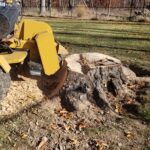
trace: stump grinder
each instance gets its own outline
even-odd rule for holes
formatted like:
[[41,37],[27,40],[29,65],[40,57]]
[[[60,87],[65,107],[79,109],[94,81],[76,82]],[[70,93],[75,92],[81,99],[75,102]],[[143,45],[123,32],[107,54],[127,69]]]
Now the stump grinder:
[[9,89],[11,77],[10,76],[10,72],[13,67],[20,66],[24,65],[28,70],[29,73],[34,76],[45,76],[46,78],[51,80],[50,95],[53,96],[57,94],[63,85],[65,81],[67,74],[67,66],[65,61],[63,61],[61,55],[68,52],[60,44],[55,41],[51,27],[47,24],[43,22],[26,19],[19,19],[21,15],[21,7],[19,3],[15,1],[11,0],[6,0],[4,1],[0,1],[0,68],[0,100],[5,96]]

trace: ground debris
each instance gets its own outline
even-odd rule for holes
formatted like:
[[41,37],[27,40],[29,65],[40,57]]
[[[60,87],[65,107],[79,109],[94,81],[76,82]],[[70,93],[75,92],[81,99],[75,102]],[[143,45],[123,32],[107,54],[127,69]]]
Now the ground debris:
[[96,140],[98,139],[94,140],[90,140],[89,143],[89,144],[92,150],[100,150],[109,149],[109,145],[105,142],[101,140]]
[[59,117],[62,117],[66,119],[72,119],[73,115],[72,113],[67,111],[67,110],[63,108],[64,109],[55,109],[55,113],[58,114]]
[[83,119],[79,121],[76,126],[76,129],[80,131],[84,129],[85,128],[87,128],[89,126],[85,120]]
[[131,131],[126,131],[128,130],[124,131],[125,135],[128,139],[133,139],[134,137],[134,133]]
[[43,137],[41,141],[37,147],[37,150],[41,150],[43,148],[41,147],[45,147],[43,146],[48,142],[48,138],[47,137]]
[[[37,84],[36,80],[20,76],[24,81],[12,81],[15,86],[10,88],[14,90],[12,94],[13,100],[8,93],[9,99],[9,103],[3,101],[1,102],[2,106],[2,110],[1,114],[10,110],[8,106],[16,106],[7,113],[15,111],[16,117],[0,122],[0,149],[19,150],[31,150],[35,149],[48,150],[105,150],[110,149],[115,150],[119,149],[134,150],[139,150],[150,147],[150,139],[149,124],[142,118],[136,118],[139,114],[137,110],[138,106],[145,106],[148,110],[149,98],[143,94],[149,93],[148,87],[150,86],[145,87],[146,84],[142,81],[138,82],[137,80],[133,81],[125,80],[124,76],[121,72],[120,61],[108,58],[104,61],[98,61],[98,63],[92,63],[91,61],[88,67],[89,60],[82,61],[78,61],[78,67],[81,62],[85,67],[80,68],[76,67],[74,69],[80,70],[80,73],[76,72],[69,73],[68,78],[60,97],[58,97],[51,99],[44,97],[42,91],[37,90]],[[20,113],[19,112],[29,105],[41,102],[41,99],[43,102],[37,105]],[[119,74],[115,77],[113,73],[115,71],[119,71]],[[120,77],[121,82],[117,82],[116,78]],[[107,62],[106,72],[103,66]],[[113,61],[117,61],[114,66],[112,65]],[[119,67],[111,70],[112,66]],[[129,111],[133,115],[129,118]],[[89,74],[93,76],[93,79],[88,76]],[[121,87],[117,89],[114,85]],[[102,77],[108,74],[107,78]],[[112,81],[107,83],[107,80],[111,80]],[[19,92],[25,94],[19,95]],[[14,102],[18,97],[16,104]],[[116,114],[118,115],[112,115],[112,112]],[[90,57],[90,55],[86,55],[86,57]],[[100,72],[103,70],[104,74]],[[138,94],[138,101],[136,97]],[[98,70],[94,67],[98,67]],[[113,88],[109,88],[112,86],[113,84]],[[110,69],[108,66],[111,65]],[[146,112],[147,117],[149,117]],[[8,100],[7,96],[6,100]]]

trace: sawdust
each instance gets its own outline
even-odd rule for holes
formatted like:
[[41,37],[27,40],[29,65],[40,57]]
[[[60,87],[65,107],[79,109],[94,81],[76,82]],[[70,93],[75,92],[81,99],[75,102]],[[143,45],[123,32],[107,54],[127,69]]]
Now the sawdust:
[[0,119],[3,119],[11,116],[14,115],[27,108],[30,106],[36,105],[38,103],[42,101],[44,97],[42,92],[39,88],[37,84],[37,80],[26,77],[19,75],[21,76],[18,76],[19,81],[13,81],[11,82],[11,86],[7,95],[4,99],[0,101]]

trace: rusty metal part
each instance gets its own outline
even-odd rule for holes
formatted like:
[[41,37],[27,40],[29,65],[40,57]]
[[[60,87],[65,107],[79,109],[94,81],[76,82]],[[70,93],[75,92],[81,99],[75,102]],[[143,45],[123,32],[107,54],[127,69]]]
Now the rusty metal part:
[[54,75],[50,76],[45,76],[41,79],[42,81],[42,89],[44,94],[50,98],[51,98],[58,95],[65,82],[67,78],[68,73],[67,62],[65,61],[63,61],[63,63],[61,67]]

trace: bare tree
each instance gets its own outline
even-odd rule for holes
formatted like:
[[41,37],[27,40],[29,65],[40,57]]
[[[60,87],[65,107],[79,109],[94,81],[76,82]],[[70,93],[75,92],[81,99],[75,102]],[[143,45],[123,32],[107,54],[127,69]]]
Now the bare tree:
[[59,0],[59,8],[62,12],[62,0]]
[[111,7],[111,2],[113,1],[109,0],[108,9],[108,17],[110,15]]
[[36,0],[36,8],[39,9],[39,3],[38,2],[40,1]]
[[41,3],[40,8],[41,6],[40,10],[40,14],[43,15],[45,14],[46,10],[46,5],[45,0],[41,0]]
[[52,9],[51,11],[52,7],[52,0],[48,0],[48,9],[50,13],[50,15],[51,17],[51,13]]
[[144,0],[143,5],[143,10],[142,10],[144,14],[145,3],[145,0]]
[[132,17],[132,15],[134,4],[134,0],[131,0],[130,7],[130,17]]

